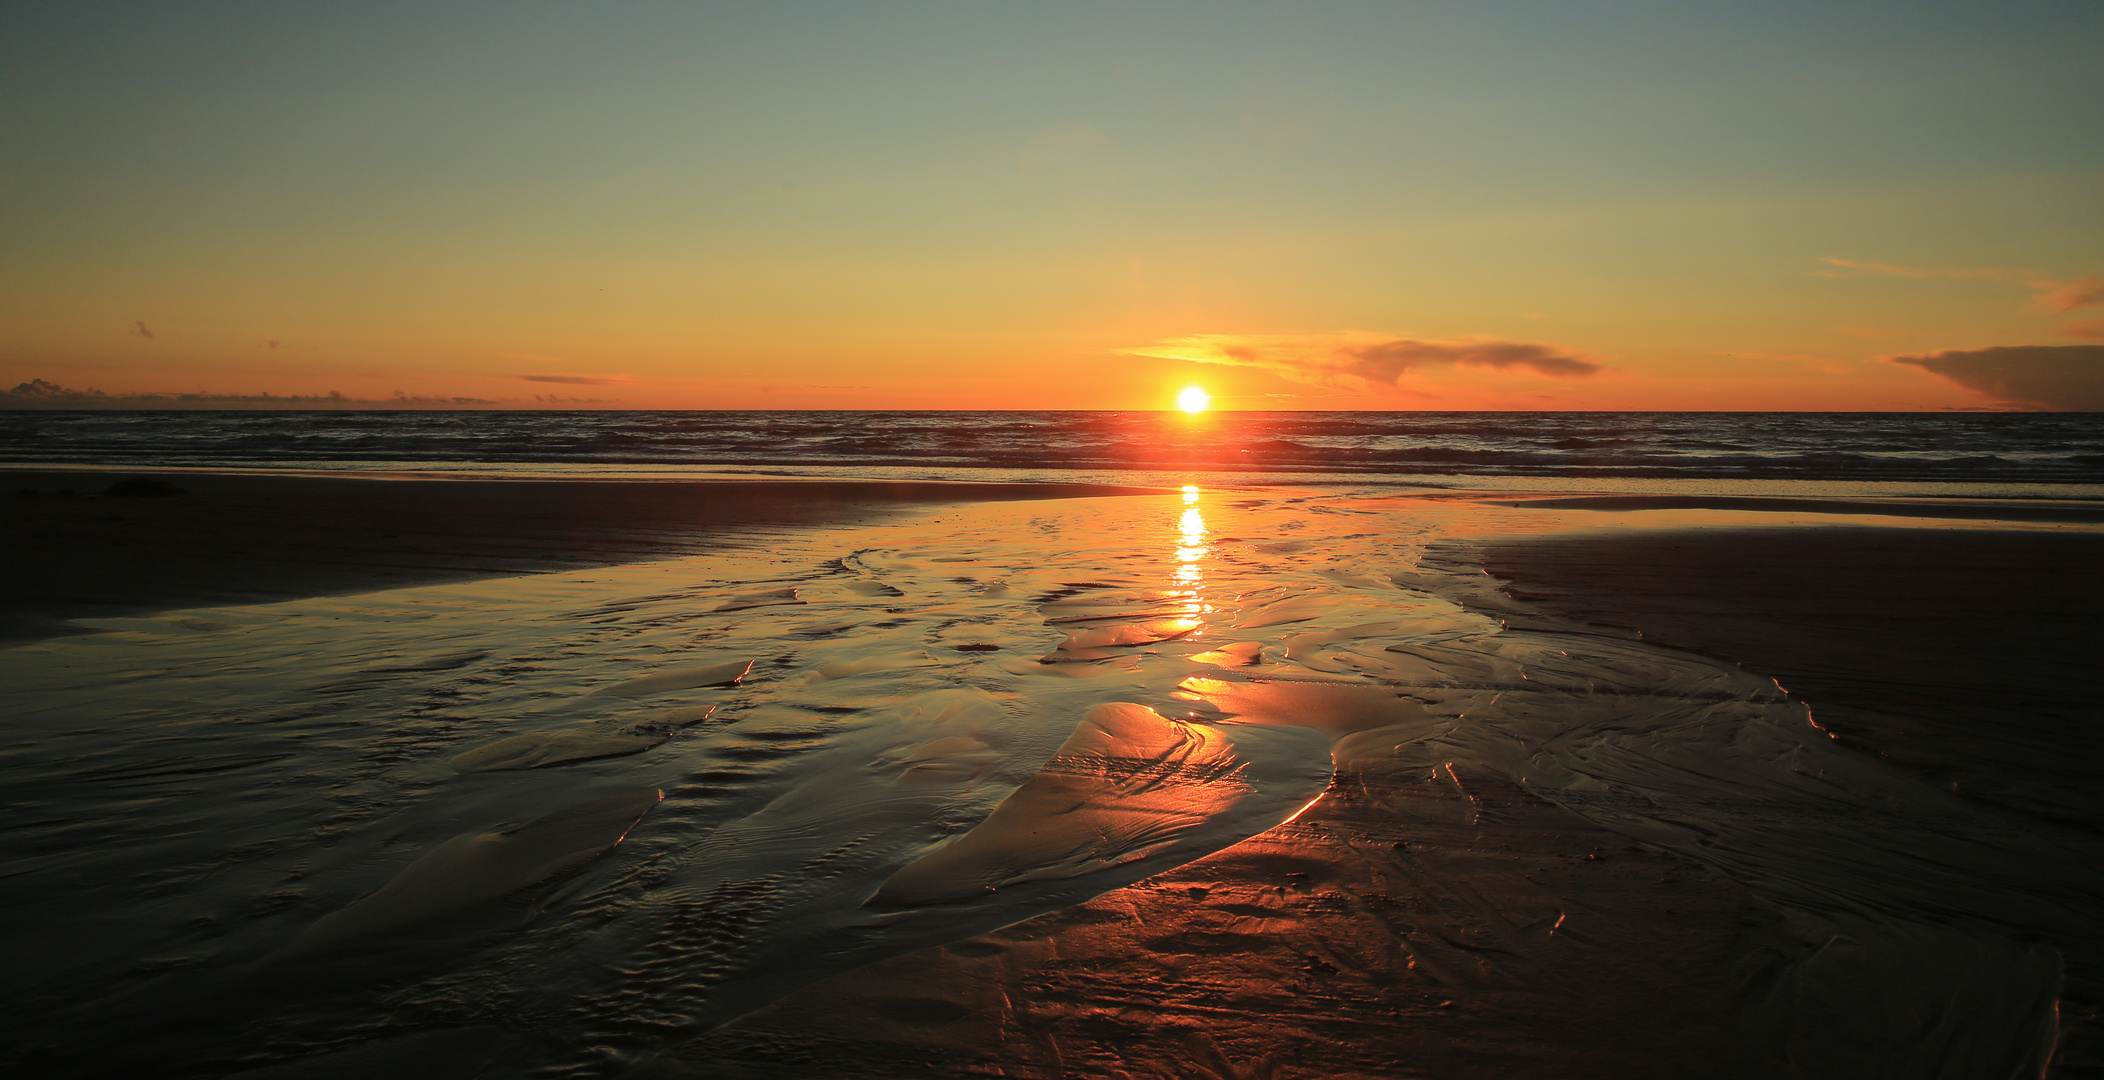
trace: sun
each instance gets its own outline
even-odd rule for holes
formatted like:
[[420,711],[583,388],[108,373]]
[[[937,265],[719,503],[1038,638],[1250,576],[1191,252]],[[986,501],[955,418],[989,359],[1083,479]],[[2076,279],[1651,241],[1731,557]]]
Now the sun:
[[1211,396],[1201,387],[1192,386],[1184,388],[1179,394],[1177,401],[1179,408],[1186,413],[1195,414],[1205,412],[1210,406]]

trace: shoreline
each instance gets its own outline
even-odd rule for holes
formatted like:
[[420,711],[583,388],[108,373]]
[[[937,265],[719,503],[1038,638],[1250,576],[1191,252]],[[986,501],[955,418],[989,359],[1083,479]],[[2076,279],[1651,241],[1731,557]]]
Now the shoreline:
[[1905,498],[1729,496],[1635,495],[1559,496],[1545,497],[1481,498],[1477,501],[1516,508],[1618,512],[1696,510],[1716,510],[1742,512],[1889,516],[1893,517],[2078,524],[2104,523],[2104,503],[2071,499],[2063,501],[1941,497]]
[[[731,480],[514,479],[122,470],[0,468],[0,560],[16,570],[0,588],[0,644],[82,632],[71,619],[131,615],[191,607],[248,604],[661,560],[758,542],[785,529],[872,521],[907,509],[956,503],[1157,494],[1157,489],[1103,485],[867,480]],[[143,476],[183,489],[180,495],[120,497],[100,495],[113,483]]]

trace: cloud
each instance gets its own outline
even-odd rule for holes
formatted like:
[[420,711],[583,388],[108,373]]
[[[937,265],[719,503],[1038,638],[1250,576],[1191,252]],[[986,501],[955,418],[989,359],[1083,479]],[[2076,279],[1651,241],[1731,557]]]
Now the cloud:
[[1914,278],[1918,280],[1949,278],[1971,282],[2008,282],[2020,280],[2040,294],[2031,300],[2054,314],[2064,314],[2080,307],[2104,307],[2104,278],[2076,278],[2070,282],[2061,282],[2019,269],[1989,265],[1974,267],[1899,265],[1829,257],[1820,261],[1838,269],[1815,269],[1817,278]]
[[19,384],[6,393],[10,399],[29,401],[59,400],[71,397],[105,397],[100,390],[77,391],[69,389],[40,378],[35,378]]
[[[2069,281],[2047,279],[2035,273],[1996,267],[1968,268],[1936,267],[1912,267],[1827,257],[1820,261],[1839,269],[1814,272],[1817,277],[1895,276],[1912,279],[2019,280],[2035,292],[2032,303],[2053,313],[2064,314],[2083,308],[2104,306],[2104,277],[2088,276]],[[2082,328],[2093,324],[2077,323],[2063,330],[2072,336],[2097,336]]]
[[129,392],[109,393],[93,388],[75,390],[37,377],[0,394],[0,409],[255,408],[281,409],[444,408],[474,408],[506,405],[506,401],[455,396],[418,396],[399,391],[387,399],[352,398],[334,390],[325,395],[274,395],[267,392],[252,394],[201,392]]
[[1565,349],[1538,343],[1469,339],[1446,341],[1396,339],[1341,351],[1354,361],[1352,373],[1371,379],[1379,376],[1393,383],[1412,368],[1453,365],[1499,369],[1524,368],[1552,378],[1583,378],[1597,373],[1602,367]]
[[1462,367],[1534,374],[1559,379],[1585,378],[1601,372],[1603,366],[1574,350],[1550,344],[1472,337],[1438,340],[1388,337],[1360,332],[1316,335],[1190,335],[1144,347],[1119,350],[1126,354],[1265,369],[1294,380],[1321,385],[1334,385],[1340,378],[1399,385],[1406,374],[1427,369]]
[[2037,298],[2038,303],[2049,310],[2063,314],[2083,307],[2104,306],[2104,277],[2082,277],[2072,282],[2035,282],[2032,287],[2044,290]]
[[2061,324],[2059,329],[2062,335],[2076,337],[2104,339],[2104,320],[2078,320]]
[[1914,279],[2006,280],[2024,276],[2013,270],[1999,267],[1962,268],[1948,267],[1915,267],[1830,257],[1824,257],[1820,261],[1838,269],[1813,272],[1817,277],[1893,276]]
[[1946,350],[1933,353],[1884,357],[1888,362],[1919,367],[1965,388],[2011,404],[2051,410],[2078,411],[2104,411],[2104,346],[2086,345],[2056,346],[1997,346],[1973,350]]
[[152,341],[156,336],[144,321],[137,321],[128,333]]
[[572,385],[613,385],[631,381],[627,376],[589,376],[550,374],[548,375],[519,375],[515,377],[525,381]]

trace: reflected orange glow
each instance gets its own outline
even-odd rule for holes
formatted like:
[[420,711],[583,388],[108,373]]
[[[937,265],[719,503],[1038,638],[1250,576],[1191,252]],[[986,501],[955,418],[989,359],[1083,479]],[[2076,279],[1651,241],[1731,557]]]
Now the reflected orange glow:
[[1198,486],[1186,485],[1182,490],[1185,506],[1179,519],[1177,545],[1175,549],[1176,567],[1172,579],[1175,586],[1186,591],[1183,603],[1185,617],[1202,625],[1204,614],[1211,609],[1204,601],[1203,591],[1205,586],[1202,561],[1211,551],[1207,539],[1208,531],[1198,503],[1201,494]]
[[1425,705],[1387,687],[1364,685],[1234,682],[1194,675],[1179,682],[1177,696],[1190,700],[1204,700],[1217,712],[1236,717],[1242,723],[1299,726],[1320,730],[1334,739],[1359,731],[1422,719],[1427,715]]
[[[1182,724],[1140,704],[1110,703],[1092,707],[1046,767],[1010,795],[976,828],[897,871],[865,906],[879,908],[951,903],[983,897],[992,881],[1007,884],[1074,877],[1154,854],[1168,840],[1220,817],[1257,789],[1233,779],[1243,763],[1234,744],[1210,727]],[[1182,774],[1219,778],[1209,782],[1134,781],[1129,767],[1116,764],[1135,760],[1169,763]]]
[[1184,510],[1180,523],[1182,546],[1179,550],[1179,556],[1182,561],[1192,561],[1205,552],[1204,541],[1207,530],[1201,513],[1196,507]]
[[1322,801],[1323,794],[1319,794],[1300,807],[1282,821],[1280,825],[1290,825],[1309,810]]

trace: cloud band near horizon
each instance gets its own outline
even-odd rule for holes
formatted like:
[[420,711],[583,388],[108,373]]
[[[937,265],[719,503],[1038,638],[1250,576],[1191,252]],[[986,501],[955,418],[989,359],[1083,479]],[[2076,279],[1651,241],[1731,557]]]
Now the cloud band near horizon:
[[2104,411],[2104,346],[2088,345],[2054,346],[2024,345],[1891,356],[1883,358],[1889,362],[1921,368],[1960,386],[2006,403],[2056,411]]
[[526,374],[514,376],[520,380],[543,383],[571,385],[614,385],[631,381],[626,376],[593,376],[550,374]]
[[1412,371],[1456,367],[1525,372],[1556,379],[1586,378],[1603,371],[1605,366],[1578,351],[1553,344],[1484,338],[1421,339],[1348,332],[1310,335],[1258,335],[1200,334],[1169,339],[1154,345],[1119,350],[1130,355],[1263,369],[1306,384],[1333,385],[1345,378],[1397,386]]

